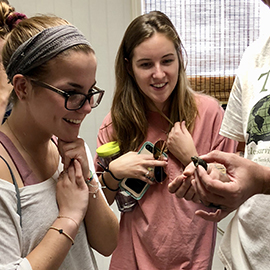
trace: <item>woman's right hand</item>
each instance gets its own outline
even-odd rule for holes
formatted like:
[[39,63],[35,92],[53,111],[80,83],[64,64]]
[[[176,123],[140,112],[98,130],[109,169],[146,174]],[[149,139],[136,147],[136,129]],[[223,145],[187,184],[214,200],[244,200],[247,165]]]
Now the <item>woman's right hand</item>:
[[185,166],[187,166],[190,162],[190,158],[193,156],[198,156],[197,151],[192,137],[185,125],[185,121],[181,121],[183,122],[176,122],[168,135],[167,144],[169,151]]
[[72,142],[65,142],[58,138],[58,148],[60,155],[61,156],[63,165],[64,165],[64,169],[67,169],[73,161],[75,158],[81,165],[82,171],[85,179],[89,177],[90,177],[89,170],[89,165],[85,147],[85,143],[83,139],[79,138]]
[[149,168],[153,168],[157,166],[165,167],[167,165],[167,161],[166,159],[160,160],[155,160],[153,156],[154,155],[143,154],[139,154],[136,152],[129,151],[131,152],[129,152],[110,162],[109,167],[110,171],[114,174],[114,176],[120,179],[127,178],[134,178],[139,179],[146,182],[150,184],[153,184],[153,182],[144,176],[149,172]]
[[68,216],[74,219],[79,225],[83,219],[84,219],[88,205],[89,196],[89,192],[88,187],[83,176],[82,169],[80,163],[75,158],[72,165],[70,165],[67,170],[65,170],[59,175],[56,192],[56,196],[59,209],[59,215]]

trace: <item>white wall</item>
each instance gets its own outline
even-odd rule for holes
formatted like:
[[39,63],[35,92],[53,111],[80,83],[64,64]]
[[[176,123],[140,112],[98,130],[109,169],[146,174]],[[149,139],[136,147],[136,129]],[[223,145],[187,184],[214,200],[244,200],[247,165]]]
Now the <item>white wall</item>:
[[[22,0],[9,0],[10,4],[14,6],[18,12],[24,13],[29,17],[38,13],[53,14],[65,18],[81,30],[91,43],[95,50],[98,61],[97,80],[97,85],[106,90],[104,98],[100,106],[92,111],[90,115],[85,120],[82,127],[80,135],[84,138],[94,154],[96,147],[96,138],[99,127],[103,119],[110,109],[114,86],[114,61],[116,53],[124,32],[126,28],[132,19],[134,17],[140,13],[140,7],[139,0]],[[104,270],[108,269],[109,262],[109,258],[105,258],[96,254],[100,270]],[[223,270],[223,267],[215,255],[214,260],[213,270]],[[118,215],[115,205],[113,208]],[[219,234],[217,239],[220,240],[221,236]],[[225,220],[225,225],[228,223]],[[227,227],[222,225],[223,228]]]

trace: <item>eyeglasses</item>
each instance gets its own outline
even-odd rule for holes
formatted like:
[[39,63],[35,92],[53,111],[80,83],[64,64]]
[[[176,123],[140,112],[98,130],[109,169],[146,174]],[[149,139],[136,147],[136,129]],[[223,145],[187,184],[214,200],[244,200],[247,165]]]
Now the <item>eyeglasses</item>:
[[[157,160],[161,159],[161,156],[165,153],[167,152],[167,148],[166,141],[162,140],[158,140],[154,145],[153,150],[153,157]],[[164,168],[160,166],[156,166],[154,169],[154,172],[155,180],[159,183],[163,182],[166,179],[167,175],[164,170]]]
[[91,107],[92,108],[96,108],[100,103],[105,91],[100,89],[99,88],[95,86],[91,89],[90,88],[90,93],[86,95],[81,93],[73,92],[67,92],[57,88],[44,82],[39,81],[31,79],[31,82],[39,86],[50,90],[57,93],[65,98],[65,108],[68,110],[73,111],[78,110],[83,107],[84,103],[85,104],[86,100],[88,100]]

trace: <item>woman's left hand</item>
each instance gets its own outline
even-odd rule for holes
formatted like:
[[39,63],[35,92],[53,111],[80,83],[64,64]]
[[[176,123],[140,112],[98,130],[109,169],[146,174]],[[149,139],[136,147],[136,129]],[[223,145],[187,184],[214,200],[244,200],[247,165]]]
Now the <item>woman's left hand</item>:
[[85,144],[83,139],[79,138],[78,137],[75,141],[71,142],[65,142],[59,139],[58,140],[58,149],[60,154],[62,158],[62,162],[64,166],[64,170],[67,170],[70,165],[72,160],[76,159],[81,164],[83,175],[85,179],[89,177],[90,177],[89,165],[85,148]]
[[176,122],[168,135],[167,143],[168,149],[184,166],[187,166],[190,162],[190,158],[193,156],[197,156],[197,152],[191,135],[187,129],[185,125],[185,121],[180,122]]
[[85,179],[82,173],[81,166],[79,162],[75,158],[72,163],[67,170],[62,171],[62,172],[59,176],[57,184],[56,195],[57,202],[59,209],[59,215],[68,216],[73,218],[79,225],[84,218],[87,210],[89,198],[89,191],[84,179]]
[[192,161],[190,163],[185,169],[183,173],[175,178],[168,186],[168,189],[170,193],[174,193],[178,198],[184,198],[187,200],[191,200],[196,203],[200,202],[198,195],[195,190],[195,189],[192,184],[193,179],[194,181],[195,175],[195,169],[196,169]]

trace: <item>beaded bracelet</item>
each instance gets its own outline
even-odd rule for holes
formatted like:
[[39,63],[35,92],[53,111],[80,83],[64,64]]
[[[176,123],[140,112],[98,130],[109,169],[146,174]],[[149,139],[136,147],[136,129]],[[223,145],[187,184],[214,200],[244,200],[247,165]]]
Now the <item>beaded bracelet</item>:
[[59,234],[62,234],[66,236],[72,243],[72,245],[74,245],[74,241],[72,237],[70,235],[63,231],[63,229],[57,228],[53,226],[50,226],[49,229],[51,229],[55,230],[59,232]]
[[119,190],[119,186],[117,189],[113,189],[108,186],[105,181],[103,174],[102,174],[101,178],[102,176],[102,180],[107,189],[114,192],[114,191],[118,191]]
[[97,192],[98,192],[100,187],[98,183],[95,185],[92,184],[86,180],[86,184],[89,186],[87,187],[91,186],[91,187],[96,189],[93,191],[91,191],[89,190],[90,195],[91,194],[93,194],[93,197],[94,199],[97,198]]
[[94,176],[91,170],[89,170],[90,174],[90,177],[85,180],[86,184],[89,185],[89,183],[93,180]]
[[87,183],[88,188],[91,187],[96,189],[94,191],[90,191],[89,189],[89,193],[93,194],[93,197],[94,199],[97,198],[97,192],[98,192],[100,187],[98,183],[97,182],[94,186],[91,182],[94,178],[94,176],[91,170],[90,171],[90,177],[85,180],[86,185]]
[[109,170],[109,164],[107,168],[106,168],[99,162],[97,162],[99,166],[100,165],[104,170],[104,171],[109,172],[107,173],[111,173],[110,174],[114,179],[118,181],[122,181],[123,179],[124,178],[120,179],[115,177],[113,173]]

